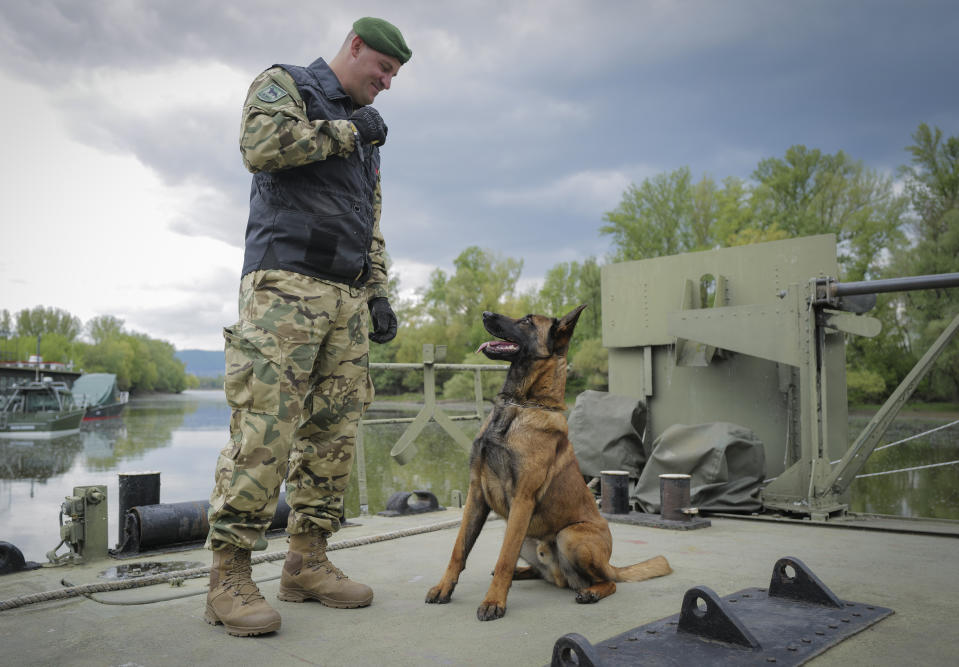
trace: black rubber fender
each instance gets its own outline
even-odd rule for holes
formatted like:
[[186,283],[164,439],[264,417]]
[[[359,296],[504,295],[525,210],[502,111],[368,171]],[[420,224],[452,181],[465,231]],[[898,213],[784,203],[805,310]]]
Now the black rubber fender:
[[25,569],[25,560],[21,551],[14,545],[4,541],[0,541],[0,575],[18,572]]

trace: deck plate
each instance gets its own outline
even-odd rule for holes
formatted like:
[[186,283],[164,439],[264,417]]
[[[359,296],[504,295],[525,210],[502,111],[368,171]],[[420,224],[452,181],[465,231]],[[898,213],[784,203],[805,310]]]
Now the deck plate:
[[[891,609],[869,604],[839,600],[796,559],[782,559],[777,562],[770,588],[748,588],[721,598],[704,585],[686,591],[681,613],[636,628],[594,644],[575,633],[564,635],[555,643],[551,665],[609,666],[616,665],[799,665],[894,613]],[[778,578],[776,573],[788,566],[796,573],[794,577]]]

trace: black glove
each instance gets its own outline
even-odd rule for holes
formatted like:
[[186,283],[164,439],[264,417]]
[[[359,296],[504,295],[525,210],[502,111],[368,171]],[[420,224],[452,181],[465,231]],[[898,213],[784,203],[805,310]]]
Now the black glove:
[[350,119],[358,132],[361,143],[366,144],[377,144],[382,145],[385,143],[388,129],[382,118],[375,108],[368,106],[364,106],[353,113]]
[[397,330],[397,318],[386,297],[377,297],[368,302],[368,306],[370,311],[372,321],[373,331],[369,336],[370,340],[381,344],[389,342],[395,337]]

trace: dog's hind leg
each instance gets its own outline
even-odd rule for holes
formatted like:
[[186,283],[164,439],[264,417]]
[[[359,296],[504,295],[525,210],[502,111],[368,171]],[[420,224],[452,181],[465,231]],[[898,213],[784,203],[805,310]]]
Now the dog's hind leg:
[[609,563],[611,552],[611,540],[607,530],[603,531],[589,523],[577,523],[561,530],[557,535],[557,545],[561,566],[568,579],[567,585],[577,591],[576,601],[580,603],[594,603],[616,592],[616,586],[613,580],[613,571]]
[[458,580],[459,575],[465,567],[466,560],[488,516],[490,508],[483,498],[482,493],[471,484],[463,512],[463,517],[448,566],[440,582],[428,591],[425,603],[448,603]]
[[616,583],[608,580],[599,582],[585,588],[577,590],[575,601],[582,604],[594,603],[616,592]]

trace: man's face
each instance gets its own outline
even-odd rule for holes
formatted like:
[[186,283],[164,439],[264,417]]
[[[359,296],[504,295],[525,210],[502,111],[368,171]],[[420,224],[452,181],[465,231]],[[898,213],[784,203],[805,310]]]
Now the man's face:
[[343,82],[345,90],[351,97],[356,105],[361,106],[370,105],[380,91],[390,88],[392,79],[399,71],[401,64],[396,58],[374,50],[357,37],[351,46],[351,57],[349,69],[349,81]]

